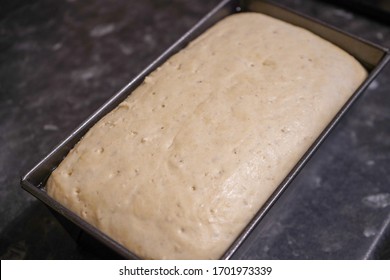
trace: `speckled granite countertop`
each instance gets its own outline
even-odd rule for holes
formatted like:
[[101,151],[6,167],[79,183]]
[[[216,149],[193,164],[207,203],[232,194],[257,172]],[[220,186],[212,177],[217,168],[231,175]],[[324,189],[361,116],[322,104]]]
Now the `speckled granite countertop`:
[[[174,0],[116,1],[91,0],[87,1],[65,0],[54,1],[44,0],[33,1],[17,0],[0,3],[0,164],[2,171],[0,175],[0,259],[90,259],[115,257],[103,251],[94,250],[84,242],[77,244],[60,225],[46,207],[20,188],[19,179],[24,174],[108,98],[121,88],[220,1],[219,0],[201,1]],[[235,255],[239,259],[345,259],[390,258],[390,65],[384,70],[336,128],[292,184]],[[341,8],[317,1],[279,0],[278,2],[386,47],[390,47],[390,27]]]

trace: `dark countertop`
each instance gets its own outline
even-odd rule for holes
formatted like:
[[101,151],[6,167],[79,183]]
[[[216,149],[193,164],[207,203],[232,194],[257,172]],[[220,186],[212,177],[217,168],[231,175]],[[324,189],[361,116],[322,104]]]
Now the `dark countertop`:
[[[82,243],[77,245],[45,206],[20,188],[20,178],[106,100],[120,89],[220,1],[216,0],[205,1],[163,0],[129,1],[125,0],[112,2],[100,0],[79,1],[71,0],[41,0],[35,1],[17,0],[0,3],[0,165],[2,169],[0,176],[0,259],[89,259],[113,257]],[[345,259],[390,258],[390,66],[387,66],[343,119],[314,156],[234,256],[239,259]],[[355,13],[318,1],[280,0],[279,2],[385,47],[390,47],[390,27]]]

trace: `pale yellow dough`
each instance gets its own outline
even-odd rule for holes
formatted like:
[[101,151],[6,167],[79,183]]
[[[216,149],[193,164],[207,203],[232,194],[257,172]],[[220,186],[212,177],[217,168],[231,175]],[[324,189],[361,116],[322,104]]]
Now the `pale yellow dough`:
[[346,101],[367,76],[364,68],[350,55],[310,32],[264,15],[252,13],[242,13],[225,18],[152,73],[124,102],[98,122],[73,149],[53,173],[47,184],[48,194],[90,223],[141,257],[156,259],[218,259],[231,244]]

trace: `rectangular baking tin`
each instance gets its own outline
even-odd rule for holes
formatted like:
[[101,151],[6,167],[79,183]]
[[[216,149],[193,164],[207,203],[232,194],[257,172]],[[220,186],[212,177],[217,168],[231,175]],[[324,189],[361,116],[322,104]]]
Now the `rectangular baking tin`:
[[44,187],[47,179],[51,173],[79,140],[97,121],[113,109],[131,93],[136,87],[140,85],[145,77],[164,62],[173,54],[177,52],[215,23],[227,16],[236,12],[260,12],[307,29],[344,49],[361,62],[366,68],[369,74],[364,83],[360,86],[293,169],[234,242],[220,259],[230,259],[234,253],[287,187],[335,126],[340,119],[363,92],[390,59],[388,50],[334,28],[309,17],[305,16],[269,1],[259,0],[248,0],[244,1],[230,0],[224,0],[170,47],[165,52],[146,68],[126,86],[111,98],[85,121],[68,137],[21,179],[22,187],[43,202],[50,208],[75,225],[76,232],[86,232],[122,256],[129,259],[139,259],[136,255],[89,224],[48,196]]

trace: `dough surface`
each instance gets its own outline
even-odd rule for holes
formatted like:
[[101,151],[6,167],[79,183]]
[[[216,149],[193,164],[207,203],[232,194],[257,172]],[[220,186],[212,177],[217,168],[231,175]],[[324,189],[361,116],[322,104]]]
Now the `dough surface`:
[[81,217],[141,257],[149,259],[217,259],[222,255],[356,89],[366,77],[366,71],[353,57],[325,40],[305,30],[258,13],[239,13],[226,18],[215,25],[152,73],[125,101],[99,121],[72,150],[50,177],[47,184],[48,194]]

